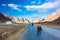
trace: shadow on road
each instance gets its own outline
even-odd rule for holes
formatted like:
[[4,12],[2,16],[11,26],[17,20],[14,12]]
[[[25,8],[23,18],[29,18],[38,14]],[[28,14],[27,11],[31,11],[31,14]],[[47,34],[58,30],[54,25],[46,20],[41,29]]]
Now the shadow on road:
[[43,28],[37,28],[37,35],[41,35],[42,29]]

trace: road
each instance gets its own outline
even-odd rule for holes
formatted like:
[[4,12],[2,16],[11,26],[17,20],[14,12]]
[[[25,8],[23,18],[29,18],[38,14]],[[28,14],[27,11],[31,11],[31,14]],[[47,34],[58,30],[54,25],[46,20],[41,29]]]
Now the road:
[[36,25],[32,26],[30,25],[26,30],[26,31],[22,37],[23,38],[19,38],[19,40],[60,40],[60,30],[53,28],[47,27],[42,25],[41,28],[42,26],[42,31],[38,32],[37,31]]

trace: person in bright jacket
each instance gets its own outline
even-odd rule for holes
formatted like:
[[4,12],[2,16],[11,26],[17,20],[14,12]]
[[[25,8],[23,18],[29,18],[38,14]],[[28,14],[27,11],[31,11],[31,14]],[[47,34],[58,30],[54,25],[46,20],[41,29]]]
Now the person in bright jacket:
[[41,25],[42,24],[38,23],[35,25],[37,26],[37,30],[40,31],[42,30]]

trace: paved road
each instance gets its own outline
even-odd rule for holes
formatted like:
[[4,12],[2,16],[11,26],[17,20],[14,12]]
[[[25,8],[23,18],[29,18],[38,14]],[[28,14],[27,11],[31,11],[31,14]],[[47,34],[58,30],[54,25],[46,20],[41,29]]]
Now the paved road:
[[42,25],[42,31],[38,32],[37,31],[36,25],[32,26],[30,25],[27,29],[25,33],[22,38],[19,38],[19,40],[60,40],[60,30],[52,28],[46,27]]

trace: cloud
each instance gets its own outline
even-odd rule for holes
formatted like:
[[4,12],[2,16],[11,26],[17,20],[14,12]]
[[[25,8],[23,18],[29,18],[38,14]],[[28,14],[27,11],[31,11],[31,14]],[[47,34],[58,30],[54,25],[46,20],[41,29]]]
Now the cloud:
[[18,10],[16,11],[21,11],[21,9],[17,8],[21,5],[11,4],[9,4],[7,5],[13,9]]
[[20,7],[19,9],[20,5],[12,4],[1,4],[2,6],[6,7],[6,6],[11,8],[12,9],[19,11],[21,11]]
[[34,1],[30,3],[34,4],[37,2]]
[[36,0],[38,1],[32,1],[31,4],[40,4],[41,2],[41,0]]
[[60,0],[56,0],[53,2],[47,2],[41,5],[36,5],[38,6],[34,5],[28,5],[24,6],[27,10],[31,11],[32,10],[44,11],[46,11],[52,9],[60,9]]
[[6,6],[6,4],[1,4],[2,6]]

